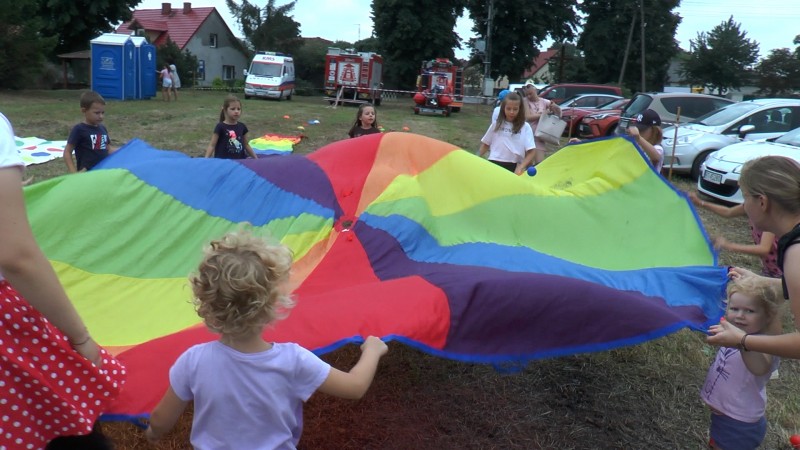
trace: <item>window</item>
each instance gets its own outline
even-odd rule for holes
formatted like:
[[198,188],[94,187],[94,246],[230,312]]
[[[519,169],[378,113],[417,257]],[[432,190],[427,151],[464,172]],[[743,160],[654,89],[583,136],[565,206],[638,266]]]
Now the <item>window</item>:
[[210,34],[209,41],[209,46],[213,48],[216,48],[218,43],[217,34]]
[[235,79],[235,66],[223,65],[223,80],[231,80]]

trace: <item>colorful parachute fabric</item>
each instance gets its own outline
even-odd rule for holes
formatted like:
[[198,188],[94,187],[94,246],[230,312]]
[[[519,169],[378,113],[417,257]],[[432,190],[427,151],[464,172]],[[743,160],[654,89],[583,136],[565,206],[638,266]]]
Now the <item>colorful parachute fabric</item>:
[[257,155],[284,155],[292,153],[294,149],[294,145],[298,143],[302,140],[302,136],[296,135],[298,136],[275,134],[267,134],[249,141],[250,144]]
[[693,210],[686,199],[652,170],[630,140],[618,138],[565,147],[540,165],[537,176],[517,176],[452,145],[411,133],[386,133],[335,142],[309,155],[238,161],[194,158],[153,148],[135,139],[87,173],[57,178],[26,188],[29,215],[38,239],[95,337],[128,365],[129,380],[120,400],[106,417],[125,420],[148,414],[168,385],[167,371],[178,355],[191,345],[216,338],[200,322],[192,307],[186,279],[200,261],[202,245],[247,221],[256,233],[276,237],[295,251],[293,275],[297,305],[288,317],[264,334],[272,341],[293,341],[322,353],[371,334],[400,341],[435,355],[466,361],[501,364],[633,345],[688,327],[701,330],[718,320],[726,277]]
[[66,145],[67,141],[51,141],[35,137],[15,137],[16,146],[26,166],[36,164],[40,164],[63,156],[64,149]]

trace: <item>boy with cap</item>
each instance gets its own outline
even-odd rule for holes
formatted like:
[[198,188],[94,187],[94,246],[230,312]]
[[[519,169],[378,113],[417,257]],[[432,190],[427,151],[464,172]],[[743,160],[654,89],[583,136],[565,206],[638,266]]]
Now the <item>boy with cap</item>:
[[632,121],[627,130],[627,132],[635,141],[648,157],[655,170],[660,173],[663,166],[664,158],[664,151],[661,145],[663,134],[661,127],[661,119],[657,112],[647,109],[635,117],[635,122]]

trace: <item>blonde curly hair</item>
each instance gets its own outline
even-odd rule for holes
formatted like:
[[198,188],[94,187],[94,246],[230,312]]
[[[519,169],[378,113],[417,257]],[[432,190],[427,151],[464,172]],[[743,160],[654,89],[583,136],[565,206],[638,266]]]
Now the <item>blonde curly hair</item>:
[[225,335],[236,336],[252,333],[275,321],[285,317],[295,304],[286,290],[292,262],[292,250],[281,244],[270,244],[246,231],[237,231],[226,234],[219,239],[212,241],[204,250],[204,255],[197,272],[189,277],[194,297],[193,301],[197,313],[211,331]]
[[744,276],[737,279],[730,281],[727,286],[727,297],[729,298],[736,292],[749,296],[761,303],[768,322],[781,314],[782,308],[784,301],[780,284],[775,282],[775,280],[759,276]]

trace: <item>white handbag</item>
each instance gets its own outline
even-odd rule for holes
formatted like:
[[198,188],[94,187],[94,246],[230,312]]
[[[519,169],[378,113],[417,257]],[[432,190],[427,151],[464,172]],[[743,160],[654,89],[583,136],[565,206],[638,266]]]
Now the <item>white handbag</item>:
[[550,144],[556,145],[560,145],[560,139],[566,126],[566,122],[562,120],[559,116],[551,114],[543,114],[539,121],[534,136],[539,138]]

